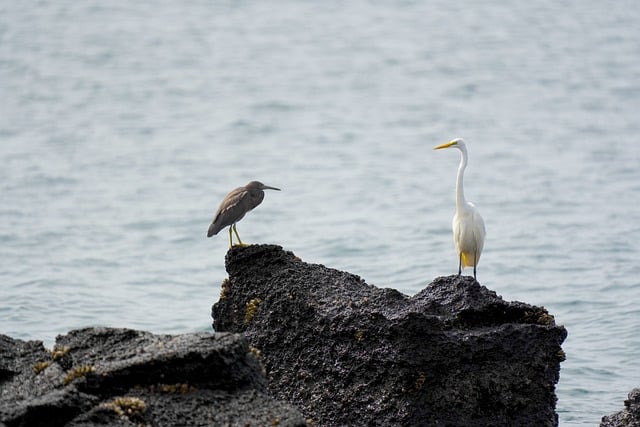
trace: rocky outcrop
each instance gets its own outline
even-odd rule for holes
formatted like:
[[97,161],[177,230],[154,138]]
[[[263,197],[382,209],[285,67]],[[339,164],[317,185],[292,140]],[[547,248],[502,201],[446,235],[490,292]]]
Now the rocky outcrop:
[[171,336],[126,329],[88,328],[74,331],[57,338],[54,350],[49,351],[38,341],[25,342],[0,335],[0,426],[70,426],[175,426],[204,425],[257,426],[270,425],[299,426],[307,424],[298,410],[289,404],[276,401],[266,394],[266,381],[260,364],[241,335],[226,333],[199,333]]
[[640,427],[640,388],[634,388],[628,395],[628,399],[624,401],[624,408],[623,410],[611,415],[603,417],[601,422],[600,427]]
[[437,278],[416,295],[409,297],[391,289],[382,289],[367,284],[358,276],[322,266],[304,263],[293,254],[273,244],[230,249],[225,260],[230,279],[224,281],[219,300],[212,309],[215,331],[242,332],[260,355],[266,369],[269,389],[275,397],[293,403],[318,426],[368,425],[403,426],[445,425],[485,426],[490,425],[523,425],[548,426],[557,424],[555,388],[564,354],[561,348],[566,332],[545,309],[518,302],[506,302],[470,277],[449,276]]

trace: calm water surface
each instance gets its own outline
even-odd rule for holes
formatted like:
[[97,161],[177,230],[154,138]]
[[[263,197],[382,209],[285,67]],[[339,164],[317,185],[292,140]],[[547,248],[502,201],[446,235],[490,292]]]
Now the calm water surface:
[[312,2],[308,1],[222,2],[78,2],[66,1],[4,2],[0,12],[0,332],[22,339],[41,339],[50,347],[56,335],[75,327],[105,325],[172,333],[210,330],[210,305],[216,301],[225,272],[226,232],[210,240],[204,234],[219,202],[230,189],[254,179],[279,187],[237,227],[245,241],[279,244],[306,260],[357,273],[373,284],[415,294],[434,278],[457,271],[451,233],[458,151],[433,152],[432,147],[457,136],[465,137],[471,155],[464,188],[485,217],[488,235],[478,275],[480,282],[507,298],[545,306],[569,331],[558,389],[560,425],[598,425],[601,416],[620,409],[628,391],[640,383],[637,360],[640,348],[640,140],[640,2],[526,2]]

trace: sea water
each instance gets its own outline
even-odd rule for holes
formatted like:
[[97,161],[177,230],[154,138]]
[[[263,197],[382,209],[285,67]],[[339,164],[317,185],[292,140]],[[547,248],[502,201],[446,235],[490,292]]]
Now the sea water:
[[218,299],[228,241],[226,230],[209,240],[205,232],[225,193],[256,178],[283,191],[267,192],[264,202],[237,225],[245,242],[279,244],[306,260],[359,274],[369,283],[414,295],[437,276],[458,272],[451,231],[459,153],[455,150],[432,151],[433,146],[463,136],[470,152],[464,190],[486,219],[487,237],[478,272],[478,281],[506,298],[546,307],[569,332],[557,390],[560,425],[598,425],[601,416],[620,409],[629,389],[640,385],[640,262],[640,2],[634,1],[600,2],[338,1],[101,2],[30,1],[4,2],[0,8],[0,332],[16,338],[42,340],[51,347],[56,335],[78,327],[104,325],[173,333],[211,330],[210,306]]

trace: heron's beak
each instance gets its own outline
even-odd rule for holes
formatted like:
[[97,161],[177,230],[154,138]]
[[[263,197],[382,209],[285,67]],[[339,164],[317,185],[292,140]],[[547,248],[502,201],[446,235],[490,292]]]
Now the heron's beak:
[[456,144],[458,142],[455,140],[442,144],[435,147],[434,146],[434,150],[446,148],[448,148]]
[[265,185],[264,185],[262,189],[270,189],[280,191],[282,191],[278,188],[269,186]]

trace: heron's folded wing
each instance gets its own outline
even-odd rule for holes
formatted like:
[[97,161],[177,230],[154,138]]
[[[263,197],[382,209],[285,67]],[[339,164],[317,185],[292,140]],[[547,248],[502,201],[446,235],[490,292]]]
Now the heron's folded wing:
[[234,223],[242,219],[246,211],[243,201],[248,197],[248,193],[243,186],[234,190],[227,195],[220,205],[208,232],[209,236],[217,234],[221,229]]

